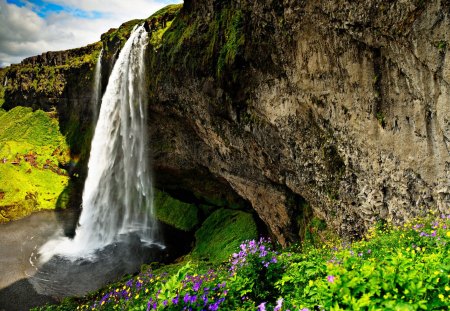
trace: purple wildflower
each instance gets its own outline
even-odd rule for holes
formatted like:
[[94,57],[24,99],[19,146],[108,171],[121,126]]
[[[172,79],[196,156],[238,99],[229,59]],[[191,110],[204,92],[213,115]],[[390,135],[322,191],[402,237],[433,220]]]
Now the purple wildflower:
[[186,294],[183,299],[183,300],[185,304],[189,303],[190,299],[190,295],[188,294]]
[[202,281],[194,283],[193,290],[196,292],[199,290],[201,285]]
[[149,311],[152,307],[152,298],[150,298],[147,304],[147,309],[145,310]]
[[259,311],[266,311],[266,307],[265,309],[266,302],[265,302],[261,303],[261,304],[257,306],[258,310]]
[[274,306],[274,311],[280,311],[282,307],[283,299],[284,298],[279,298],[277,301],[277,303],[275,307]]
[[327,277],[327,281],[330,283],[334,283],[336,277],[332,275],[328,275]]
[[177,305],[179,300],[179,296],[177,295],[176,297],[172,299],[172,303],[175,305]]

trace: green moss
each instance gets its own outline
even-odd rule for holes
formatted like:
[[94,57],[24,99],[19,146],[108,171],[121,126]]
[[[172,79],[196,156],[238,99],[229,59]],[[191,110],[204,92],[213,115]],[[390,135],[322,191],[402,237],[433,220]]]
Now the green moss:
[[382,128],[385,128],[386,124],[385,117],[383,113],[381,112],[377,112],[376,117],[379,123]]
[[183,6],[183,4],[171,4],[159,10],[150,16],[148,19],[155,18],[166,15],[166,14],[171,15],[177,15]]
[[210,215],[203,224],[201,228],[195,234],[196,240],[196,244],[192,252],[192,257],[196,259],[207,259],[214,262],[225,261],[231,253],[235,251],[244,240],[253,239],[257,237],[257,229],[256,224],[251,214],[239,211],[224,209],[219,209]]
[[[244,19],[244,14],[241,10],[237,10],[233,8],[225,7],[217,10],[210,21],[205,25],[204,19],[194,15],[191,16],[180,14],[176,17],[169,29],[164,32],[161,42],[162,53],[174,67],[179,66],[188,70],[206,71],[211,75],[223,76],[224,71],[233,68],[236,58],[242,51],[243,46],[245,42]],[[205,48],[199,49],[200,46]]]
[[245,37],[243,31],[243,15],[241,10],[234,11],[228,10],[223,10],[222,13],[221,19],[225,21],[226,25],[225,28],[226,29],[225,36],[225,43],[220,51],[217,67],[217,72],[218,76],[221,76],[223,70],[226,65],[229,66],[233,64],[235,60],[237,54],[240,47],[244,45],[245,41]]
[[69,161],[69,149],[64,138],[59,131],[58,123],[56,119],[51,118],[50,114],[40,111],[32,112],[31,108],[17,107],[8,112],[0,110],[0,182],[0,222],[16,219],[27,215],[36,210],[55,208],[58,198],[68,184],[69,176],[58,166]]
[[[109,43],[107,42],[117,41],[117,40],[121,42],[121,46],[123,46],[131,33],[132,30],[135,25],[144,21],[140,19],[135,19],[122,24],[119,28],[115,29],[115,28],[111,29],[106,33],[102,34],[101,39],[104,42]],[[106,51],[108,51],[108,43],[104,46],[106,47]]]
[[5,101],[4,99],[5,93],[5,82],[6,76],[8,69],[4,68],[0,68],[0,108],[1,108]]
[[[49,97],[60,97],[63,93],[67,82],[66,78],[69,74],[69,70],[73,74],[75,69],[86,68],[93,72],[102,44],[98,42],[79,49],[67,50],[64,54],[65,60],[57,65],[48,65],[40,64],[36,65],[28,64],[13,65],[7,68],[10,76],[15,77],[8,82],[3,91],[0,87],[0,101],[4,96],[4,92],[15,93],[31,93],[43,95]],[[90,75],[85,75],[82,79],[90,79]],[[0,73],[0,80],[2,81]]]
[[157,49],[161,44],[163,35],[170,27],[173,21],[168,21],[165,28],[161,28],[156,31],[152,33],[150,41],[150,43],[153,47]]
[[94,129],[91,123],[86,123],[81,120],[82,116],[74,114],[70,114],[70,119],[66,122],[62,128],[62,132],[64,133],[67,142],[70,147],[71,152],[74,157],[83,159],[87,159],[89,155],[90,151],[91,141],[94,133]]
[[176,228],[185,231],[190,231],[198,225],[199,221],[199,210],[195,205],[182,202],[171,197],[165,193],[161,191],[155,190],[154,202],[156,215],[159,220]]

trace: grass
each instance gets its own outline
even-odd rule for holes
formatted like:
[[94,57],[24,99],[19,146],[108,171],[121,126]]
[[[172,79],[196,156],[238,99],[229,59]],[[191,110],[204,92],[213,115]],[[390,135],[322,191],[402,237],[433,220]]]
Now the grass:
[[196,205],[182,202],[169,196],[165,193],[161,191],[155,190],[154,201],[156,216],[159,220],[176,228],[185,231],[190,231],[194,229],[199,223],[199,211]]
[[206,259],[213,262],[220,262],[226,259],[243,240],[252,239],[257,237],[257,230],[256,225],[251,214],[240,211],[225,209],[219,209],[211,214],[205,221],[195,235],[197,242],[192,252],[192,257],[198,259]]
[[7,112],[0,109],[0,178],[2,182],[0,188],[0,222],[5,222],[23,217],[36,210],[47,209],[54,209],[60,195],[68,184],[69,178],[64,170],[60,168],[60,164],[65,164],[70,161],[69,150],[64,138],[59,131],[58,121],[51,117],[50,113],[46,113],[40,110],[33,112],[31,108],[17,107]]
[[343,242],[335,238],[326,239],[321,246],[307,245],[277,251],[277,246],[265,239],[245,241],[230,253],[227,262],[213,263],[208,267],[189,262],[163,267],[156,270],[146,267],[136,276],[122,280],[84,298],[68,299],[59,305],[42,307],[35,310],[139,310],[334,310],[447,310],[450,305],[450,216],[443,215],[417,220],[398,227],[387,224],[376,226],[369,231],[365,239],[353,243]]

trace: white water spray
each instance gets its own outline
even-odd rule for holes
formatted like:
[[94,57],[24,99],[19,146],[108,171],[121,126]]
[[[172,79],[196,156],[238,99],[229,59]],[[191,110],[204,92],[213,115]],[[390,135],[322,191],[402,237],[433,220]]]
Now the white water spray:
[[42,262],[57,254],[70,258],[89,257],[96,251],[120,240],[123,235],[134,234],[147,243],[154,243],[156,224],[153,215],[153,195],[147,143],[146,75],[144,57],[149,37],[143,26],[136,26],[119,55],[112,72],[103,98],[96,128],[92,143],[88,169],[88,176],[85,183],[82,211],[74,240],[65,238],[48,242],[40,251]]

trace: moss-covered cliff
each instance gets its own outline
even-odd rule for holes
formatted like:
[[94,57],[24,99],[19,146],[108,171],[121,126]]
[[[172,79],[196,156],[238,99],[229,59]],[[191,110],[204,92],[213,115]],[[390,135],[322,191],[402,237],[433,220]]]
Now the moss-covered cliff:
[[[297,240],[313,212],[343,235],[357,236],[378,219],[401,221],[430,210],[450,212],[449,105],[449,65],[447,49],[450,5],[445,1],[428,2],[411,0],[401,2],[374,0],[364,2],[340,1],[262,1],[186,0],[183,7],[171,6],[146,20],[147,30],[152,33],[148,53],[149,89],[149,129],[157,187],[186,203],[234,206],[254,210],[282,245]],[[92,62],[87,61],[84,65],[71,67],[53,80],[53,86],[42,92],[32,78],[40,75],[31,71],[17,73],[31,64],[23,64],[6,72],[5,108],[9,109],[17,104],[48,109],[53,105],[57,107],[62,133],[66,135],[72,151],[85,159],[91,130],[89,90],[87,86],[92,78]],[[92,56],[102,47],[103,89],[118,52],[134,25],[140,21],[135,20],[103,35],[101,44],[92,45]],[[42,70],[49,78],[51,71]]]
[[448,3],[444,1],[427,2],[419,1],[393,2],[373,1],[357,3],[349,1],[204,1],[188,0],[149,57],[150,85],[151,134],[155,159],[156,179],[162,178],[176,188],[182,184],[191,185],[199,178],[220,184],[249,203],[282,244],[298,239],[299,226],[311,217],[306,205],[344,236],[357,236],[377,220],[384,219],[400,222],[431,210],[449,212],[449,138],[448,76],[449,66],[447,49],[449,18]]

